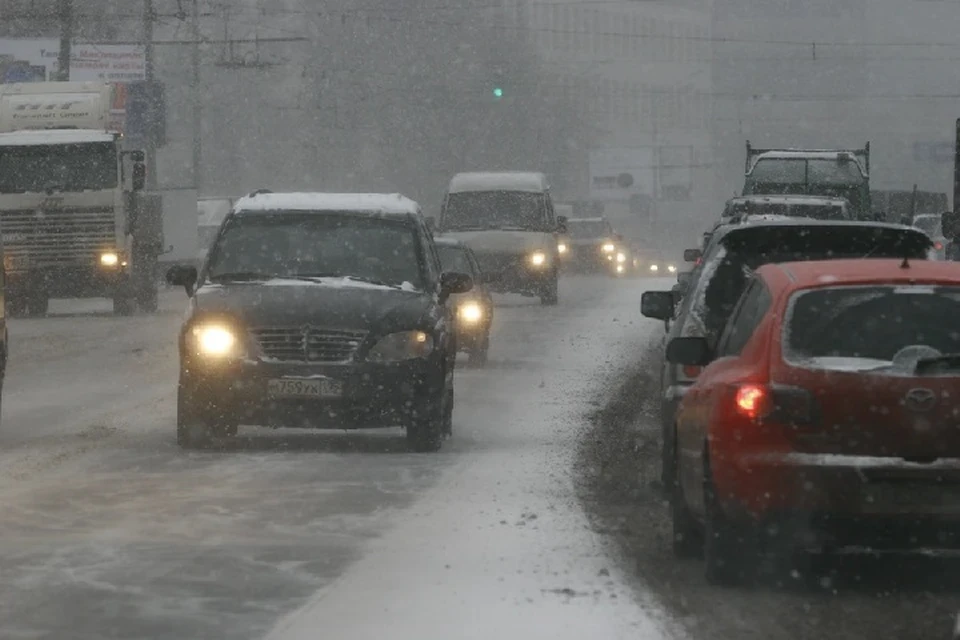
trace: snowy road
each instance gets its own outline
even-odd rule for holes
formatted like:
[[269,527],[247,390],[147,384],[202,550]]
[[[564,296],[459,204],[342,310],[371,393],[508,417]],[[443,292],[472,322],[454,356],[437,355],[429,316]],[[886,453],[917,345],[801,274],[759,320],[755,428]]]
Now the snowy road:
[[67,304],[58,309],[75,313],[11,324],[12,351],[0,430],[0,502],[0,635],[5,638],[326,638],[629,638],[641,640],[671,637],[655,602],[638,600],[579,509],[571,476],[575,441],[585,428],[585,417],[649,338],[651,326],[638,318],[642,283],[571,277],[562,284],[560,307],[548,308],[518,297],[500,300],[487,370],[458,369],[455,438],[436,456],[407,453],[401,432],[327,433],[248,431],[226,452],[182,453],[174,444],[175,333],[185,301],[181,293],[168,293],[161,315],[134,318],[92,317]]

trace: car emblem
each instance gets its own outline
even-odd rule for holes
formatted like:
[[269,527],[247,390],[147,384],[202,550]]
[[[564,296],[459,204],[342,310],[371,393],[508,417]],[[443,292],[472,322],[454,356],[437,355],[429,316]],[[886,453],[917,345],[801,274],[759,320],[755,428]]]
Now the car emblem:
[[937,400],[936,395],[933,390],[924,388],[916,388],[907,392],[904,399],[904,403],[907,409],[916,412],[925,412],[931,410],[936,404]]

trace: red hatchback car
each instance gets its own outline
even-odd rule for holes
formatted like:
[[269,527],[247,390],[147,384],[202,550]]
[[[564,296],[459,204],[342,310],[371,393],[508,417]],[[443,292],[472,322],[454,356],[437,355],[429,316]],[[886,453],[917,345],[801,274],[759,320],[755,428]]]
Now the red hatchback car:
[[960,547],[960,265],[944,262],[861,259],[767,265],[754,274],[713,351],[703,338],[676,338],[667,345],[667,360],[678,365],[707,366],[680,404],[675,427],[678,479],[673,500],[674,551],[680,555],[705,554],[707,579],[716,583],[734,583],[755,566],[759,552],[832,549],[848,546],[876,548]]

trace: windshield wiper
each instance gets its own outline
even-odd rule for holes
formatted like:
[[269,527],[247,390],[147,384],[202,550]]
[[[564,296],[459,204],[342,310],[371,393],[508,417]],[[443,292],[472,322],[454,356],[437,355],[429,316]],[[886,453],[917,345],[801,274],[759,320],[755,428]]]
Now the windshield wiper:
[[213,282],[232,281],[257,281],[268,280],[274,277],[270,275],[256,272],[227,272],[219,274],[208,275],[208,279]]
[[338,278],[357,281],[381,286],[385,286],[398,289],[402,288],[400,284],[385,281],[381,279],[370,277],[352,275],[348,275],[340,273],[322,273],[320,274],[299,274],[285,277],[300,279],[317,282],[330,278]]

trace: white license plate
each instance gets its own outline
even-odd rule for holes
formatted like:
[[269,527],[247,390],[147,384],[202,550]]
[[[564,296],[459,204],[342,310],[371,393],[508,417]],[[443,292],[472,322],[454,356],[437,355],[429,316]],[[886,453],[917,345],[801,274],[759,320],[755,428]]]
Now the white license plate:
[[867,486],[864,490],[863,510],[867,512],[882,513],[925,513],[960,514],[960,488],[956,485],[918,484],[904,483],[878,483]]
[[284,378],[280,379],[269,379],[268,384],[268,393],[270,397],[279,398],[339,398],[342,394],[342,381],[325,378]]

